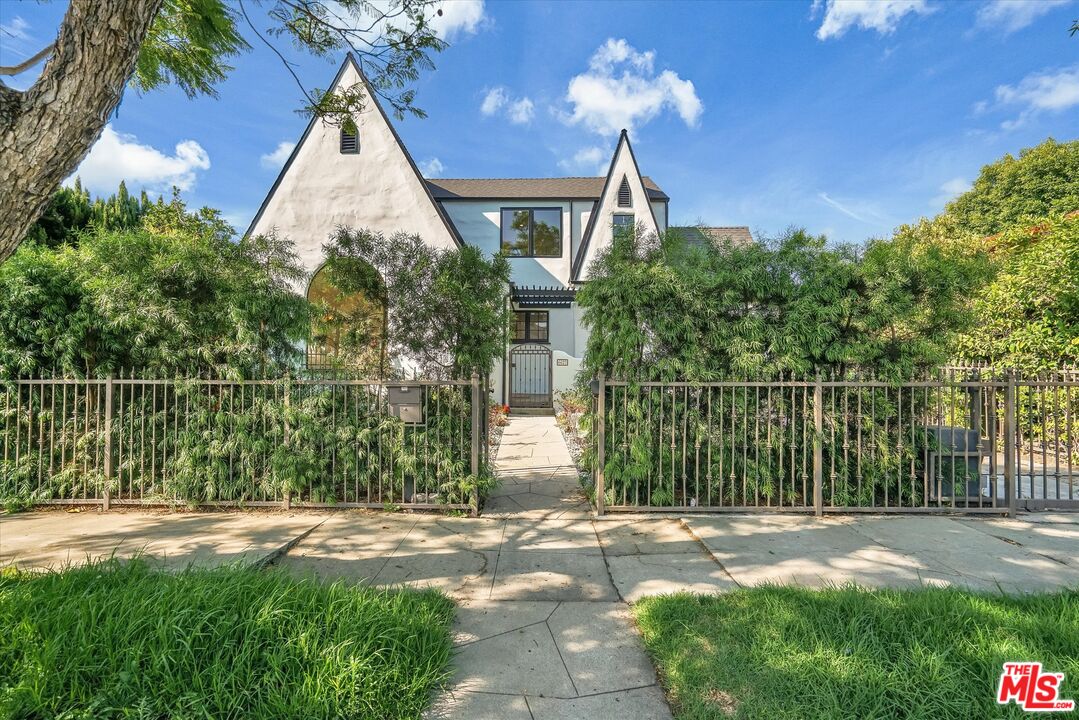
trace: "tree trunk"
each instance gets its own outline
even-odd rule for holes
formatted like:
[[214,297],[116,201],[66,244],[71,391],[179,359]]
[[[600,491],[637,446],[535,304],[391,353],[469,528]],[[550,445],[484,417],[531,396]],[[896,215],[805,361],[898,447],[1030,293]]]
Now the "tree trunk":
[[63,179],[72,174],[102,132],[133,71],[140,47],[163,0],[71,0],[57,37],[55,49],[38,80],[24,93],[0,86],[0,263],[14,252]]

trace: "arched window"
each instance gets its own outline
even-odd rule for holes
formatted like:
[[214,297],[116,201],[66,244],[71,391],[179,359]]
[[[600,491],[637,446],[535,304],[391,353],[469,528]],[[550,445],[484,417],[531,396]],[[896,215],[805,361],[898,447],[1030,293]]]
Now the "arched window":
[[[385,330],[385,315],[382,303],[370,294],[362,292],[343,292],[333,284],[330,271],[325,265],[312,276],[307,293],[308,300],[316,306],[316,315],[306,353],[307,368],[319,370],[340,369],[373,377],[381,376],[385,359],[383,355],[383,341]],[[377,276],[373,268],[369,268],[373,276]]]

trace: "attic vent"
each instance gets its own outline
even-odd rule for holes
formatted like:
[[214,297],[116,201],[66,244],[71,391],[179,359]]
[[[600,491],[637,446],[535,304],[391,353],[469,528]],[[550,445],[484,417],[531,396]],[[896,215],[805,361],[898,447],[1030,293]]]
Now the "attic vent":
[[618,192],[618,207],[632,207],[632,201],[631,192],[627,177],[623,176]]
[[340,153],[345,154],[357,154],[359,150],[358,133],[355,131],[349,132],[342,128],[340,135]]

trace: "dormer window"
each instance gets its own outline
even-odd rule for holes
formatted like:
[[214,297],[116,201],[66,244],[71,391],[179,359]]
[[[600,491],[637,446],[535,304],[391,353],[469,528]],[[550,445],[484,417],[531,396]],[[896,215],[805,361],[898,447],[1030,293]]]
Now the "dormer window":
[[618,190],[618,207],[623,207],[625,208],[632,207],[632,196],[629,183],[627,177],[623,176],[621,183]]
[[350,131],[345,128],[341,128],[340,135],[340,154],[358,154],[359,150],[358,130],[354,127]]

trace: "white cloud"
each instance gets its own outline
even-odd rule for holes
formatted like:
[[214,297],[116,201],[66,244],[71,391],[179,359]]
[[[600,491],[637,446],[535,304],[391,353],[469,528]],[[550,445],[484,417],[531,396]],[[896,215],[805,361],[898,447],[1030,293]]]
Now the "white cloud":
[[496,87],[489,90],[485,96],[481,106],[481,113],[486,116],[492,116],[507,103],[507,94],[504,88],[500,87]]
[[295,147],[297,143],[289,141],[281,141],[271,153],[260,155],[260,164],[264,169],[271,170],[276,170],[281,168],[285,163]]
[[534,113],[534,107],[531,100],[526,97],[512,102],[507,106],[507,114],[511,122],[515,124],[526,124],[531,121]]
[[1000,30],[1007,34],[1020,30],[1030,25],[1039,17],[1049,12],[1055,8],[1069,4],[1072,0],[995,0],[979,7],[975,24],[979,29]]
[[504,87],[499,86],[488,90],[481,104],[480,111],[484,116],[494,116],[502,111],[510,122],[516,124],[528,124],[534,116],[534,103],[528,97],[512,98],[508,90]]
[[444,165],[437,157],[433,157],[420,162],[418,166],[422,176],[426,178],[433,178],[441,176],[445,169]]
[[12,19],[9,23],[0,23],[0,34],[4,34],[14,38],[25,40],[30,39],[30,35],[26,32],[30,26],[24,19],[16,15]]
[[998,104],[1009,106],[1023,106],[1020,116],[1002,123],[1002,128],[1006,130],[1014,129],[1024,124],[1032,117],[1042,112],[1059,112],[1079,105],[1079,64],[1068,68],[1032,73],[1026,76],[1016,85],[1001,85],[996,88],[995,95]]
[[[856,26],[865,30],[873,30],[882,35],[894,32],[902,18],[910,13],[922,15],[931,12],[925,0],[826,0],[824,17],[816,36],[821,40],[841,37],[852,27]],[[821,0],[816,0],[813,7],[815,12],[821,5]]]
[[113,192],[122,179],[132,191],[143,188],[149,191],[166,192],[174,185],[181,190],[189,190],[195,185],[198,171],[210,169],[210,158],[199,143],[193,140],[183,140],[175,146],[175,155],[168,155],[153,147],[139,143],[134,135],[118,133],[110,125],[106,126],[101,136],[71,178],[79,176],[83,185],[93,191],[103,193]]
[[612,135],[623,129],[632,130],[649,122],[665,109],[674,110],[688,127],[696,127],[704,107],[696,92],[693,83],[670,70],[654,74],[655,51],[639,52],[624,40],[611,38],[598,48],[590,60],[588,71],[572,78],[568,85],[566,98],[574,109],[565,119],[568,124],[580,124],[601,135]]
[[844,204],[832,198],[826,192],[819,192],[818,197],[830,206],[836,209],[842,213],[854,219],[862,222],[866,222],[866,219],[860,215],[854,210],[848,207]]
[[[329,21],[334,24],[369,31],[355,34],[358,39],[357,45],[363,44],[361,38],[382,33],[388,25],[408,30],[408,18],[399,13],[400,2],[392,3],[388,0],[370,0],[366,3],[347,8],[335,0],[323,0],[322,5],[327,11]],[[442,2],[426,7],[425,14],[431,27],[439,38],[449,41],[462,34],[475,34],[490,21],[485,12],[485,0],[442,0]],[[394,16],[372,24],[372,18],[388,14]]]
[[458,33],[467,34],[475,34],[484,24],[486,20],[484,0],[444,0],[437,8],[442,10],[442,16],[435,15],[431,19],[431,24],[440,38],[448,40],[454,38]]
[[887,225],[895,223],[894,219],[879,201],[862,198],[834,198],[826,192],[818,192],[817,197],[829,206],[847,216],[860,222],[872,225]]
[[932,199],[931,204],[935,207],[941,207],[958,196],[968,191],[971,187],[971,182],[961,177],[955,177],[942,184],[939,189],[940,193]]
[[609,157],[602,148],[594,146],[579,149],[571,158],[565,158],[558,161],[558,165],[566,172],[586,172],[592,175],[601,176],[606,174]]

